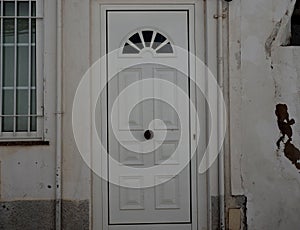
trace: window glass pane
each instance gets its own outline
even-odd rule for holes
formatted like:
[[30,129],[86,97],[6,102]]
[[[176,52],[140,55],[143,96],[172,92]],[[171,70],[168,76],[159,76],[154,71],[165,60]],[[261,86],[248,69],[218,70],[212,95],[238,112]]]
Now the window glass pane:
[[17,49],[17,86],[28,86],[28,74],[29,68],[28,70],[29,60],[28,58],[29,52],[28,46],[19,46]]
[[28,118],[26,117],[17,117],[16,120],[16,131],[20,132],[24,131],[23,132],[27,131],[28,127],[27,129],[28,125]]
[[144,48],[140,37],[139,33],[137,33],[135,34],[128,39],[139,48],[142,49]]
[[28,43],[29,41],[29,20],[27,19],[18,19],[17,26],[18,36],[17,41],[18,39],[18,43]]
[[34,90],[31,90],[31,113],[32,115],[36,115],[36,90],[32,89]]
[[31,21],[31,42],[34,43],[36,42],[36,21],[37,20],[33,19]]
[[[36,90],[31,90],[31,115],[36,115]],[[37,130],[36,126],[37,128],[37,118],[35,117],[31,117],[31,131],[35,131]]]
[[3,47],[3,86],[13,86],[14,84],[14,47],[10,46],[11,47]]
[[36,86],[36,50],[35,46],[32,46],[31,51],[32,49],[31,54],[31,60],[32,58],[31,63],[31,86]]
[[11,117],[4,117],[2,120],[2,131],[5,132],[12,132],[13,130],[13,118]]
[[30,3],[32,4],[31,7],[32,8],[31,11],[32,16],[36,16],[36,3],[34,2]]
[[5,1],[4,2],[4,16],[14,16],[15,14],[15,2]]
[[153,31],[142,31],[143,36],[145,43],[146,47],[150,47],[150,44],[152,39]]
[[173,49],[169,41],[168,43],[158,50],[157,49],[157,53],[173,53]]
[[[17,115],[27,115],[28,113],[28,90],[17,90]],[[27,117],[18,117],[16,118],[17,126],[17,131],[27,131]]]
[[3,33],[4,37],[3,42],[6,43],[14,43],[14,19],[4,19],[3,22],[4,26],[4,30]]
[[[14,91],[12,90],[3,90],[2,93],[2,114],[5,115],[13,115],[13,103]],[[2,120],[2,131],[5,132],[12,132],[13,130],[13,118],[11,117],[3,117]]]
[[30,123],[31,121],[30,130],[31,131],[37,131],[37,117],[31,117]]
[[155,49],[162,43],[167,39],[162,35],[159,33],[157,33],[155,39],[154,40],[154,44],[153,42],[152,48]]
[[18,3],[18,16],[29,16],[29,2],[21,1],[19,2]]
[[3,93],[2,98],[3,96],[2,107],[3,115],[13,115],[14,108],[13,103],[14,105],[14,91],[12,90],[3,90],[2,93]]
[[23,90],[23,89],[21,90],[17,90],[17,115],[27,115],[28,113],[28,90]]
[[127,43],[124,45],[123,52],[125,54],[138,54],[139,52],[140,51],[136,49]]

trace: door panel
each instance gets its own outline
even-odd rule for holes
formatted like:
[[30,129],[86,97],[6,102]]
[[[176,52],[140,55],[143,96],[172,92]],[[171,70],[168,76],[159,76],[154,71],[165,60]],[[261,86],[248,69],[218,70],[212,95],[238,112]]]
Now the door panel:
[[[167,80],[173,83],[174,87],[171,88],[167,91],[162,88],[161,88],[159,84],[158,87],[154,89],[155,91],[155,96],[166,98],[176,106],[176,109],[178,109],[178,104],[177,95],[178,97],[177,87],[181,85],[179,85],[179,80],[177,74],[178,71],[175,70],[170,68],[162,68],[160,69],[155,69],[154,76],[159,79],[162,79]],[[178,117],[175,110],[169,106],[165,106],[161,101],[156,100],[155,103],[154,112],[155,118],[160,118],[165,124],[167,129],[178,130],[179,130],[178,123]],[[162,125],[158,125],[154,127],[156,128],[154,129],[164,129]],[[185,82],[184,81],[182,85],[184,85]]]
[[[107,12],[107,53],[124,46],[123,52],[111,62],[108,54],[108,79],[112,78],[108,88],[108,149],[110,155],[124,165],[137,168],[147,168],[162,164],[168,167],[177,167],[182,156],[190,153],[190,145],[188,141],[184,143],[179,152],[174,153],[178,145],[181,134],[181,125],[177,114],[179,110],[189,118],[189,104],[178,98],[179,90],[189,94],[189,79],[177,70],[167,66],[148,63],[138,64],[147,56],[152,55],[152,58],[163,58],[166,63],[178,59],[176,55],[176,45],[189,50],[188,10],[142,11],[119,10]],[[133,175],[123,173],[117,176],[123,187],[112,184],[108,185],[108,216],[109,229],[145,229],[151,225],[155,229],[167,229],[167,225],[175,229],[191,229],[191,168],[189,164],[177,175],[169,175],[167,171],[163,174],[150,175],[155,183],[160,185],[152,187],[145,187],[145,178],[137,173]],[[117,99],[118,106],[118,141],[114,134],[109,120],[113,105]],[[151,80],[146,84],[140,84],[137,90],[133,90],[125,97],[118,97],[122,91],[132,84],[145,79]],[[132,98],[142,98],[144,95],[151,95],[152,99],[144,101],[136,106],[129,112]],[[163,79],[175,85],[167,90],[156,84],[155,79]],[[156,147],[154,151],[147,153],[143,153],[143,147],[146,142]],[[144,133],[147,129],[153,130],[154,135],[151,140],[145,140]],[[174,107],[154,98],[162,96],[171,101]],[[189,63],[187,56],[180,59],[188,70]],[[118,67],[120,71],[116,77],[109,75]],[[158,33],[164,35],[167,40],[163,38],[156,38]],[[108,166],[109,175],[113,175],[112,169]],[[132,64],[132,67],[126,68],[128,63]],[[136,140],[130,139],[131,134]],[[132,146],[137,152],[131,151]],[[123,115],[129,113],[129,118]],[[153,54],[153,48],[157,49]]]
[[168,176],[162,175],[164,176],[156,176],[156,180],[159,185],[155,187],[155,209],[180,209],[180,189],[179,180],[178,176],[172,177],[173,176]]
[[[131,131],[132,130],[143,130],[143,109],[144,108],[140,107],[136,110],[135,110],[131,113],[132,117],[131,115],[129,122],[128,119],[124,116],[119,116],[119,129],[122,130],[128,130],[130,126]],[[118,95],[120,94],[122,89],[124,89],[135,81],[142,80],[142,70],[140,69],[135,69],[131,68],[131,69],[121,71],[117,79],[118,81]],[[128,106],[130,102],[131,97],[134,97],[141,98],[143,90],[142,88],[138,91],[132,91],[130,97],[125,97],[127,98],[122,97],[118,99],[119,106],[122,111],[127,111]]]
[[[133,189],[124,187],[120,187],[120,210],[145,210],[144,194],[144,190],[142,189]],[[143,178],[138,176],[130,176],[132,177],[127,176],[127,177],[124,176],[119,178],[122,180],[122,183],[132,187],[138,187],[138,186],[142,187],[143,183]]]

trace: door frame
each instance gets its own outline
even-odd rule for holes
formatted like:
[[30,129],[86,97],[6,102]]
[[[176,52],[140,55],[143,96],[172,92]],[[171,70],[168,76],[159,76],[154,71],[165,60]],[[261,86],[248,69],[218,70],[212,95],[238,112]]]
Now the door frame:
[[[92,60],[99,56],[99,53],[101,58],[106,52],[106,29],[106,18],[103,12],[108,9],[146,9],[169,9],[187,9],[193,13],[194,20],[190,21],[189,30],[193,32],[193,36],[190,36],[190,50],[198,57],[206,63],[206,44],[205,7],[204,1],[198,1],[196,0],[188,1],[169,0],[159,3],[150,4],[150,2],[144,1],[138,1],[139,6],[135,1],[128,1],[126,5],[124,1],[112,0],[110,1],[96,1],[91,6],[92,15],[91,20],[91,29],[92,37],[91,46]],[[210,196],[208,186],[210,180],[207,173],[201,175],[196,172],[197,168],[203,156],[203,151],[197,151],[195,160],[191,162],[192,174],[193,180],[196,182],[191,184],[193,193],[192,198],[192,216],[193,220],[192,227],[193,230],[200,229],[208,229],[210,216],[209,204]],[[92,173],[91,216],[92,229],[108,230],[107,204],[108,200],[103,198],[101,190],[102,191],[107,188],[107,182],[101,179],[96,175]],[[101,124],[102,133],[100,133],[102,140],[106,143],[107,137],[106,133],[107,127],[106,122],[107,118],[103,117]],[[196,78],[197,75],[196,68],[190,68],[196,70],[190,74],[194,76],[194,80],[201,84],[206,84],[205,79]],[[203,101],[197,101],[196,105],[197,109],[203,109],[206,111]],[[200,127],[206,127],[206,116],[200,120]],[[195,95],[194,101],[198,98],[194,89],[190,88],[191,95]],[[199,145],[206,146],[207,141],[206,138]],[[100,163],[102,167],[106,167],[106,159]],[[191,136],[194,134],[201,135],[195,130],[191,130]],[[104,105],[101,110],[106,111],[108,105]],[[100,52],[95,55],[95,50]],[[203,197],[200,199],[196,198]],[[99,40],[101,41],[99,45]]]

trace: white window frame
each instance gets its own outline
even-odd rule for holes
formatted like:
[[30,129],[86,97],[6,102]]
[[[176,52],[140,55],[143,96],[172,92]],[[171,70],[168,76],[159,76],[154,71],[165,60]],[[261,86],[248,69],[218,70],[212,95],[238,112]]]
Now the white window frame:
[[[15,113],[14,116],[14,132],[2,132],[2,124],[0,124],[0,141],[5,141],[40,140],[44,140],[44,94],[43,83],[44,79],[43,72],[43,66],[44,54],[43,50],[44,30],[43,31],[44,23],[44,4],[43,0],[0,0],[1,6],[1,24],[0,28],[1,30],[1,34],[3,34],[3,18],[6,18],[3,15],[3,8],[4,2],[15,2],[15,4],[20,1],[24,2],[25,1],[29,2],[30,6],[31,6],[31,2],[36,2],[36,16],[25,16],[25,18],[29,18],[30,21],[31,18],[36,19],[36,44],[35,42],[36,50],[36,104],[37,124],[36,131],[19,132],[15,130],[16,126]],[[2,95],[3,79],[2,75],[3,63],[3,45],[1,39],[0,56],[0,69],[1,73],[0,82],[0,115],[2,115]],[[16,13],[17,10],[15,6],[15,16],[11,16],[14,18],[17,18]],[[15,34],[17,28],[15,23]],[[31,33],[31,27],[28,32]],[[17,66],[14,66],[15,70],[16,71]],[[16,103],[16,97],[13,102]],[[17,44],[15,39],[15,41],[15,47]],[[29,9],[31,13],[31,7]],[[30,60],[29,62],[30,66],[31,64]],[[2,122],[2,117],[0,121]]]

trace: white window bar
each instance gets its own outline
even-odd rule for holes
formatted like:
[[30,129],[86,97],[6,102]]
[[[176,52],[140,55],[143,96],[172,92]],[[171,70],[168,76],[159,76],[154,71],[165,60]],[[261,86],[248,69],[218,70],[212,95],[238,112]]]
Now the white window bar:
[[[12,44],[8,43],[3,43],[3,45],[2,43],[3,47],[13,47],[14,46],[13,42]],[[17,46],[20,47],[26,46],[27,48],[28,44],[29,43],[18,43]],[[37,44],[33,43],[32,42],[32,46],[35,46]]]
[[[43,0],[36,0],[36,33],[35,31],[36,39],[36,51],[37,49],[35,61],[36,59],[36,86],[38,86],[36,90],[36,94],[37,96],[36,100],[37,104],[36,109],[36,114],[44,114],[43,100],[44,92],[43,90],[44,80],[42,76],[43,74],[43,53],[41,52],[37,52],[43,50],[43,42],[41,42],[44,38],[42,33],[43,29],[43,25],[42,20],[37,20],[43,18],[43,14],[44,14],[43,10],[44,8],[43,4]],[[41,136],[44,127],[43,126],[44,124],[43,119],[37,119],[37,131],[39,131]]]
[[[11,86],[3,86],[5,87],[1,87],[5,90],[13,90],[15,88],[18,90],[26,90],[29,88],[26,86],[19,86],[15,87]],[[32,86],[31,88],[34,90],[36,90],[36,87]]]
[[[27,114],[25,115],[20,115],[16,114],[18,115],[1,115],[1,117],[9,117],[7,118],[12,117],[26,117],[26,119],[28,115]],[[30,113],[30,117],[43,117],[43,115],[31,114]]]
[[31,115],[31,91],[32,93],[31,84],[31,79],[32,75],[31,70],[32,63],[31,50],[32,50],[31,39],[32,34],[31,31],[31,18],[32,14],[31,12],[32,8],[31,4],[31,0],[29,0],[29,27],[28,48],[28,85],[28,109],[27,126],[27,131],[29,135],[31,130],[31,125],[32,119],[30,115]]
[[[1,9],[0,16],[1,14],[0,24],[1,22],[0,29],[0,35],[1,39],[0,44],[1,47],[0,48],[0,82],[0,115],[2,115],[2,99],[3,75],[3,38],[3,18],[2,18],[4,9],[3,11],[4,5],[2,0],[1,2]],[[4,118],[0,117],[0,136],[2,135],[2,131],[3,119]]]
[[[14,97],[14,102],[13,115],[14,113],[13,122],[13,134],[15,137],[16,133],[16,124],[17,118],[16,120],[17,98],[17,88],[16,90],[17,82],[17,35],[18,37],[17,30],[17,20],[18,20],[15,16],[14,21]],[[17,0],[15,0],[15,14],[13,15],[17,16]]]

